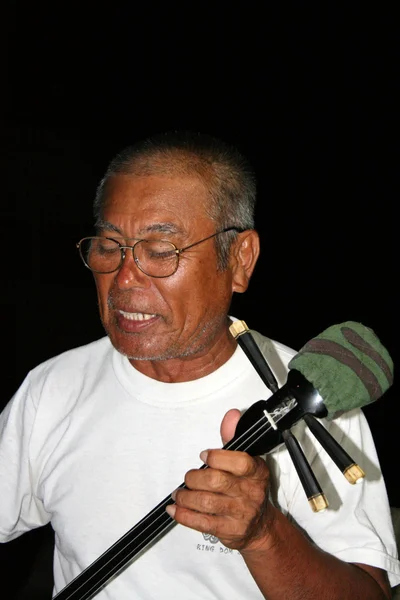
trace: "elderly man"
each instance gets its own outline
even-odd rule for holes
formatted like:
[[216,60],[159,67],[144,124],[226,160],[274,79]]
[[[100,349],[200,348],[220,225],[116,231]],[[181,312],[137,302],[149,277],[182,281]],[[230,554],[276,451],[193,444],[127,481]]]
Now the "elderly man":
[[[167,511],[178,524],[99,592],[98,599],[190,599],[348,600],[382,600],[390,597],[390,586],[400,582],[400,572],[384,483],[381,475],[354,488],[342,481],[320,451],[313,448],[309,457],[338,495],[337,506],[320,516],[310,512],[286,450],[279,448],[263,458],[220,449],[219,424],[223,443],[232,438],[241,410],[270,394],[229,331],[232,294],[246,292],[259,254],[259,238],[254,228],[255,180],[249,165],[238,152],[219,141],[195,134],[169,134],[142,142],[121,152],[112,162],[98,188],[94,206],[96,235],[81,240],[78,245],[83,262],[94,274],[101,320],[108,336],[82,347],[73,349],[38,366],[27,377],[1,416],[0,463],[0,541],[10,540],[32,528],[51,522],[55,535],[54,577],[56,594],[137,522],[185,477],[186,488],[177,490]],[[361,411],[356,410],[335,420],[335,433],[344,447],[350,438],[377,471],[379,464],[369,428]],[[283,385],[293,350],[259,336],[262,345],[269,347],[272,370]],[[196,469],[202,447],[201,458],[209,468]]]

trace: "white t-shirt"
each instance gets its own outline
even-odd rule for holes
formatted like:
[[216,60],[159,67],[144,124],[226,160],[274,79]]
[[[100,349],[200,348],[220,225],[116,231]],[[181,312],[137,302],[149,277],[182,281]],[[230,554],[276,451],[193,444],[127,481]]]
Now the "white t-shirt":
[[[182,483],[186,472],[202,465],[198,455],[202,449],[221,447],[219,428],[224,414],[231,408],[245,409],[256,401],[271,395],[239,346],[229,361],[212,374],[195,381],[167,384],[148,378],[133,368],[127,359],[116,351],[106,337],[87,345],[67,352],[45,362],[31,371],[0,417],[0,541],[12,540],[26,531],[50,522],[55,532],[54,593],[58,592]],[[290,518],[303,528],[319,547],[345,561],[370,564],[388,570],[392,586],[400,582],[400,572],[386,491],[370,430],[362,412],[357,410],[325,424],[340,443],[367,473],[361,485],[351,486],[301,422],[293,428],[330,503],[330,508],[323,513],[312,513],[287,450],[282,445],[267,456],[274,478],[273,502]],[[156,599],[221,600],[258,599],[262,597],[239,552],[227,549],[215,538],[177,524],[155,544],[140,555],[96,596],[100,600]],[[295,351],[252,332],[260,343],[280,385],[286,383],[288,363]]]

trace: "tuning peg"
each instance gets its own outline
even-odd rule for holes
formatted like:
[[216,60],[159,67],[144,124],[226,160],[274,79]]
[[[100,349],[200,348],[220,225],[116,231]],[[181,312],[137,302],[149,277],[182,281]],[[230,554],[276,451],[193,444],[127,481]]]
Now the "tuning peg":
[[328,502],[310,466],[297,440],[291,431],[289,429],[282,432],[282,436],[295,468],[297,472],[302,485],[308,499],[309,504],[313,512],[323,512],[328,506]]
[[352,484],[360,483],[365,476],[365,473],[345,451],[322,424],[318,421],[310,414],[305,414],[304,419],[310,430],[349,482]]

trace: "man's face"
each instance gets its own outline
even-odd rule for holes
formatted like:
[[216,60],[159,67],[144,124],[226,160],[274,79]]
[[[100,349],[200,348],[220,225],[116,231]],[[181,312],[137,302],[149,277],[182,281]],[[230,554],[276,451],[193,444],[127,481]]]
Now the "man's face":
[[[142,361],[164,361],[205,356],[210,348],[221,343],[226,346],[226,315],[230,304],[232,292],[232,277],[230,267],[224,272],[217,271],[217,260],[213,238],[181,254],[177,271],[170,277],[157,279],[144,274],[135,264],[131,250],[127,250],[127,255],[120,269],[112,274],[95,274],[100,311],[102,322],[114,346],[131,359]],[[216,225],[206,214],[207,192],[201,180],[194,176],[173,176],[155,175],[144,177],[117,175],[108,182],[103,215],[104,226],[98,234],[115,238],[126,244],[133,245],[136,239],[160,239],[172,241],[178,248],[186,246],[216,232]]]

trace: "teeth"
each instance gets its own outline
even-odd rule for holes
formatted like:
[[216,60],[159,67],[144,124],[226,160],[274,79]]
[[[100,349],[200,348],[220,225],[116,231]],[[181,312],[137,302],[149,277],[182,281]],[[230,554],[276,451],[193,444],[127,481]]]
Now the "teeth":
[[152,314],[140,313],[133,313],[127,312],[120,310],[120,314],[125,318],[129,320],[135,320],[142,321],[149,320],[157,315]]

